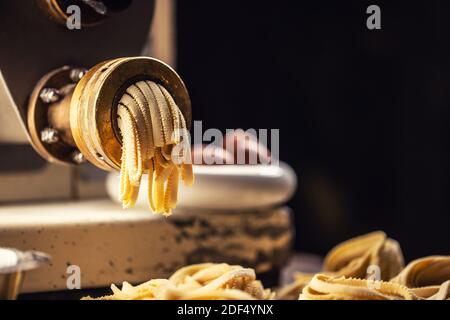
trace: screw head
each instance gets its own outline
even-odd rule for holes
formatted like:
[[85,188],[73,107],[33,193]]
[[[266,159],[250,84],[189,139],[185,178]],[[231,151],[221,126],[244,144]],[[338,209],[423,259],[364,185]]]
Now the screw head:
[[45,103],[53,103],[59,100],[60,98],[60,94],[58,90],[54,88],[45,88],[41,91],[40,95],[40,99]]
[[73,82],[76,83],[86,74],[87,70],[83,68],[75,68],[70,71],[70,77]]
[[59,142],[59,134],[57,130],[52,128],[46,128],[41,131],[41,141],[48,144],[52,144],[57,142],[58,140]]
[[80,164],[87,162],[84,156],[81,152],[77,150],[78,151],[74,151],[72,155],[72,159],[75,163]]

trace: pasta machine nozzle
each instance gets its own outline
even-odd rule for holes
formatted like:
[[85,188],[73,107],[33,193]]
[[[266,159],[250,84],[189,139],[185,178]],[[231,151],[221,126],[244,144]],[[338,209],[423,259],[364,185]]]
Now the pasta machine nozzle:
[[65,66],[47,73],[37,84],[30,97],[28,111],[28,127],[33,145],[37,152],[47,160],[54,163],[74,165],[82,163],[86,160],[98,167],[105,170],[119,170],[121,163],[121,141],[117,121],[116,110],[118,102],[128,87],[135,82],[143,80],[150,80],[163,85],[172,96],[183,114],[189,129],[191,121],[191,103],[186,87],[177,73],[170,67],[157,59],[146,57],[131,57],[114,59],[100,63],[89,70]]

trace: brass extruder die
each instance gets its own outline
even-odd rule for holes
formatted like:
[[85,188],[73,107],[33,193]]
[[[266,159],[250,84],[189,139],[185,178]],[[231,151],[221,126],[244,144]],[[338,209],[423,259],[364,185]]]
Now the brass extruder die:
[[189,130],[191,122],[191,104],[187,90],[182,80],[173,69],[161,61],[147,57],[131,57],[114,59],[100,63],[87,71],[81,68],[63,67],[52,71],[44,76],[35,87],[29,101],[28,116],[28,127],[33,145],[37,152],[49,162],[74,165],[83,163],[85,159],[101,169],[108,170],[119,170],[121,165],[122,145],[121,136],[117,122],[117,104],[128,87],[134,83],[144,80],[150,80],[163,86],[170,93],[183,115]]

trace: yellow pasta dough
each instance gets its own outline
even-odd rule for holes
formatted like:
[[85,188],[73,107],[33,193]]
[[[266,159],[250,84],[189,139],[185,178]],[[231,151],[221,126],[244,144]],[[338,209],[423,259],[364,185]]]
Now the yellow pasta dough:
[[390,281],[392,282],[400,284],[412,289],[415,295],[421,299],[438,300],[450,300],[450,256],[430,256],[424,258],[418,259],[411,262],[395,277]]
[[348,240],[338,245],[329,252],[324,261],[323,271],[336,275],[348,277],[365,278],[367,274],[367,270],[370,265],[377,265],[380,269],[380,280],[388,280],[399,273],[404,266],[404,260],[402,252],[398,242],[387,237],[385,233],[381,231],[377,231]]
[[[118,289],[115,285],[111,286],[114,295],[98,298],[102,300],[213,300],[239,300],[272,299],[273,295],[270,290],[264,289],[260,281],[256,280],[256,276],[253,269],[246,268],[224,264],[205,263],[201,264],[192,265],[182,268],[176,272],[168,279],[158,279],[152,280],[137,286],[133,286],[126,282],[123,283],[122,289]],[[87,301],[92,298],[86,296]]]
[[[404,268],[403,257],[400,247],[396,241],[388,238],[383,232],[374,232],[348,240],[338,245],[329,252],[325,259],[321,272],[317,274],[298,273],[294,282],[280,290],[277,294],[277,299],[293,299],[314,300],[378,300],[382,299],[446,300],[450,299],[450,256],[430,256],[413,261]],[[379,279],[369,274],[370,266],[378,267],[379,271]]]
[[302,291],[299,298],[301,300],[415,300],[416,297],[412,291],[406,287],[396,283],[381,281],[375,281],[363,279],[330,276],[323,274],[316,274],[306,287]]
[[315,275],[309,283],[303,289],[299,299],[304,300],[377,300],[383,299],[394,300],[400,299],[411,300],[450,300],[450,256],[431,256],[412,261],[395,277],[389,281],[375,281],[360,279],[341,277],[337,277],[321,274]]
[[173,99],[164,87],[151,81],[141,81],[129,86],[120,100],[117,108],[118,122],[122,137],[122,158],[120,178],[120,198],[124,208],[133,207],[137,199],[142,175],[147,172],[148,178],[148,196],[150,208],[153,212],[169,215],[176,205],[177,199],[178,183],[180,176],[187,185],[191,185],[193,181],[189,138],[184,117]]
[[[450,300],[450,256],[431,256],[412,261],[403,270],[403,255],[397,242],[388,238],[381,232],[376,232],[351,239],[335,247],[327,256],[324,262],[323,271],[317,274],[298,274],[295,282],[278,292],[276,299],[325,300]],[[203,263],[184,267],[175,272],[169,279],[155,279],[137,286],[124,282],[121,289],[111,285],[113,295],[101,297],[102,300],[128,300],[147,299],[180,300],[219,299],[258,300],[275,298],[275,294],[268,289],[264,289],[262,283],[257,280],[253,269],[225,264]],[[379,278],[367,275],[369,265],[380,268]]]
[[[380,267],[380,280],[388,280],[400,272],[404,266],[403,254],[397,241],[388,238],[384,232],[377,231],[345,241],[332,249],[325,258],[322,268],[322,273],[336,277],[342,276],[362,279],[366,278],[369,266],[374,265]],[[297,299],[301,291],[313,278],[314,274],[297,273],[295,276],[295,282],[287,286],[278,292],[279,299]]]

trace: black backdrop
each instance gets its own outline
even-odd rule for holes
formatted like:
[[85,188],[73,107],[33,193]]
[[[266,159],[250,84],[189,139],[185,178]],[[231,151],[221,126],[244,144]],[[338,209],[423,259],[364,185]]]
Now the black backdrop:
[[[323,253],[336,243],[355,235],[378,229],[384,230],[393,238],[399,240],[408,259],[431,254],[450,254],[449,148],[450,114],[450,1],[297,1],[179,0],[178,5],[178,69],[190,91],[193,104],[194,119],[204,121],[204,127],[227,128],[280,128],[280,158],[293,166],[299,177],[299,189],[290,204],[295,212],[297,235],[296,246],[298,250]],[[381,6],[382,29],[371,31],[366,28],[366,8],[370,3]]]

